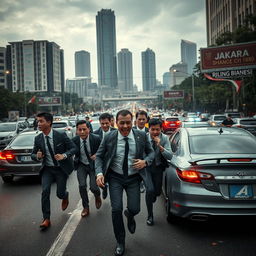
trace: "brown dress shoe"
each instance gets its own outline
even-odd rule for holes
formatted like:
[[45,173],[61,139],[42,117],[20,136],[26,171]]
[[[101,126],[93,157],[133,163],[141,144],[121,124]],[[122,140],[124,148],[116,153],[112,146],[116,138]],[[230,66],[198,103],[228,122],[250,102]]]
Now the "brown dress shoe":
[[51,226],[51,223],[49,219],[44,219],[42,223],[40,225],[41,230],[44,230]]
[[102,204],[102,202],[101,197],[99,196],[97,197],[95,197],[95,205],[98,210],[101,206]]
[[67,197],[67,198],[62,200],[62,209],[63,211],[66,210],[67,206],[68,208],[69,202],[69,197]]
[[89,214],[89,208],[84,208],[81,213],[81,216],[84,217],[88,216]]

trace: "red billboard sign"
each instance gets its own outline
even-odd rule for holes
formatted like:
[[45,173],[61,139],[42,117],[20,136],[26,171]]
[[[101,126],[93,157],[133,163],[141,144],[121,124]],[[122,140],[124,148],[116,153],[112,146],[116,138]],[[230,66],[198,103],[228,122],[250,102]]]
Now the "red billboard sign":
[[164,98],[184,98],[184,91],[182,90],[174,90],[170,91],[164,91]]
[[38,101],[39,106],[57,106],[61,105],[61,97],[40,97],[39,96]]
[[237,44],[234,45],[216,47],[204,48],[200,48],[201,56],[201,72],[209,72],[225,70],[234,70],[252,68],[256,68],[256,42],[251,43]]

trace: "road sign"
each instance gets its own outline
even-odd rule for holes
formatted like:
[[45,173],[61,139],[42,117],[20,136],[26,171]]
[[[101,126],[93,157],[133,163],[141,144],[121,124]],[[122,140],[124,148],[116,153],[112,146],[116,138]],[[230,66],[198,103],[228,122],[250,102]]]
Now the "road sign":
[[163,97],[166,98],[184,98],[184,91],[182,90],[173,90],[169,91],[164,91],[164,93]]
[[38,105],[41,106],[60,106],[61,104],[61,97],[38,97]]

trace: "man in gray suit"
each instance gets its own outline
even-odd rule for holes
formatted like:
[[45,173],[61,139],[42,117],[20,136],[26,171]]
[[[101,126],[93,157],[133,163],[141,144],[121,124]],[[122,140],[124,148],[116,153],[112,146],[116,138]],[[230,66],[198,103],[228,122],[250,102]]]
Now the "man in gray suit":
[[162,128],[162,121],[158,119],[149,119],[149,130],[148,137],[150,141],[155,152],[155,158],[151,166],[147,166],[147,170],[149,174],[146,184],[145,182],[146,188],[146,194],[145,198],[148,212],[147,225],[154,226],[153,211],[153,204],[156,200],[157,197],[161,195],[162,185],[163,173],[165,169],[168,165],[168,160],[171,160],[172,156],[170,146],[169,137],[161,132]]
[[145,132],[142,132],[138,130],[132,129],[132,113],[127,110],[120,110],[116,116],[116,122],[118,130],[113,131],[106,135],[101,143],[96,155],[96,167],[97,183],[99,187],[104,187],[106,180],[109,184],[110,197],[112,210],[112,220],[115,237],[117,241],[117,245],[115,249],[115,255],[123,255],[125,250],[125,230],[123,221],[123,191],[126,190],[127,200],[127,208],[124,213],[127,218],[128,229],[130,233],[134,233],[136,228],[136,224],[134,216],[138,214],[140,210],[140,188],[141,176],[146,180],[147,173],[145,167],[151,164],[154,158],[154,153],[151,145]]
[[78,136],[75,137],[71,140],[74,142],[78,149],[77,153],[75,155],[74,164],[77,171],[77,177],[79,185],[79,190],[82,201],[83,209],[81,213],[81,217],[85,217],[89,215],[89,199],[87,189],[87,177],[89,174],[90,182],[90,191],[94,194],[95,198],[95,205],[98,210],[102,203],[100,195],[100,188],[96,185],[95,168],[95,160],[97,151],[101,141],[98,135],[96,135],[90,132],[90,125],[89,121],[81,120],[76,123],[76,131]]
[[66,185],[69,174],[73,171],[74,167],[72,156],[76,153],[77,149],[73,142],[67,137],[66,133],[61,133],[52,129],[53,116],[49,113],[44,112],[37,115],[38,127],[42,132],[35,137],[34,146],[32,151],[31,158],[36,161],[42,161],[42,166],[40,171],[42,188],[42,195],[41,200],[43,216],[43,221],[39,227],[43,230],[47,228],[51,225],[50,218],[50,198],[51,184],[56,180],[57,188],[57,195],[62,201],[62,210],[64,211],[67,207],[69,203],[68,197],[68,193],[66,190]]

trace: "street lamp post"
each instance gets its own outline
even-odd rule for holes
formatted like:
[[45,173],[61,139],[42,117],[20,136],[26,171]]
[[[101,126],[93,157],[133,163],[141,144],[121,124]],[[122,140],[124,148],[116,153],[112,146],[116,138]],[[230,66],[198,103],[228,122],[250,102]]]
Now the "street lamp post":
[[192,75],[188,73],[183,71],[177,70],[174,69],[173,71],[174,73],[177,72],[183,73],[189,75],[191,75],[192,83],[192,111],[195,111],[195,97],[194,82],[194,73],[192,73]]

